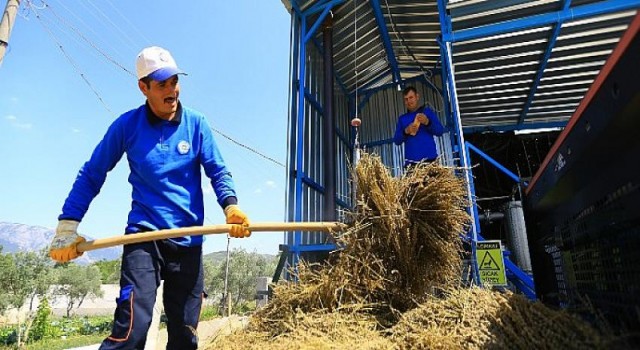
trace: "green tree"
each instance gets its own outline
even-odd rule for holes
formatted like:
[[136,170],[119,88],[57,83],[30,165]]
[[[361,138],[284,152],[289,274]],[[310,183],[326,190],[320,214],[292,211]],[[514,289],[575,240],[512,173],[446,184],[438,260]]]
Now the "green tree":
[[13,254],[2,254],[0,248],[0,311],[3,312],[10,308],[21,309],[28,301],[29,307],[25,314],[18,313],[17,343],[19,347],[28,340],[31,325],[35,316],[34,303],[37,297],[43,298],[47,293],[52,282],[50,275],[52,264],[45,249],[39,252],[20,252]]
[[66,315],[69,317],[73,309],[81,306],[86,297],[100,297],[104,295],[101,289],[101,278],[100,269],[95,266],[81,266],[74,263],[56,265],[57,285],[55,292],[56,295],[66,296],[67,300]]
[[[276,258],[269,259],[255,252],[249,253],[243,249],[233,249],[230,254],[228,285],[229,294],[234,308],[244,302],[255,300],[257,277],[273,275],[276,264]],[[226,260],[219,265],[209,266],[210,271],[207,268],[207,263],[205,263],[205,274],[211,274],[211,276],[205,276],[206,285],[211,294],[223,294],[224,283],[226,267]]]
[[23,305],[24,299],[20,300],[20,298],[16,296],[17,294],[13,289],[21,285],[14,257],[10,254],[2,253],[2,248],[0,245],[0,313],[4,314],[6,310],[19,304],[18,307]]
[[115,284],[119,283],[120,278],[121,264],[121,259],[111,260],[112,261],[103,260],[99,261],[94,264],[100,270],[101,280],[103,284]]

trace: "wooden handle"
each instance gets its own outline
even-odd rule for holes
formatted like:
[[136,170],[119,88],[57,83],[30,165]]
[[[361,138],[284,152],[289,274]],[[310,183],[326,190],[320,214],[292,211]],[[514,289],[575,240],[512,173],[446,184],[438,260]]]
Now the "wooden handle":
[[[232,225],[228,224],[219,224],[221,225],[199,226],[136,233],[134,234],[122,235],[80,243],[77,247],[77,252],[84,252],[99,249],[128,244],[145,242],[164,239],[195,235],[220,234],[229,232]],[[314,231],[335,232],[344,230],[347,225],[337,222],[266,222],[262,223],[251,224],[248,228],[251,232],[268,232],[291,231]]]

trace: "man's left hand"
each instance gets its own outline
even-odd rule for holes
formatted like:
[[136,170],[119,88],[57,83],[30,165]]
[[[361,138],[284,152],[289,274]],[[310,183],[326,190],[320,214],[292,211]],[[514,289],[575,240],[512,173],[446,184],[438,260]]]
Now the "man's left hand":
[[252,234],[248,229],[250,222],[247,216],[237,205],[233,204],[227,206],[224,210],[225,215],[227,224],[234,224],[231,228],[229,234],[232,237],[237,238],[241,238],[248,237]]
[[429,124],[429,120],[427,116],[423,113],[418,113],[416,116],[415,120],[419,122],[421,124],[425,125],[425,126]]

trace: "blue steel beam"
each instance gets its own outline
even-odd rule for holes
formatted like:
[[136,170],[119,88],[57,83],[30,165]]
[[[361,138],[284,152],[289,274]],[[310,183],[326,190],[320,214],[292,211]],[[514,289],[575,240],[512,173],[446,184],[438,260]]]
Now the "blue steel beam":
[[377,146],[389,144],[393,143],[393,138],[391,138],[387,139],[369,142],[367,143],[363,143],[362,146],[364,148],[374,147]]
[[499,1],[493,1],[475,2],[469,1],[470,5],[467,5],[456,8],[450,9],[451,16],[455,18],[463,16],[473,15],[485,12],[489,12],[516,5],[526,3],[532,0],[501,0]]
[[[304,129],[305,122],[304,118],[305,104],[305,88],[306,66],[306,45],[301,36],[299,41],[295,44],[299,45],[298,91],[298,110],[296,115],[297,123],[297,131],[295,175],[296,176],[295,191],[295,205],[294,222],[302,222],[302,201],[303,179],[306,177],[303,170]],[[302,231],[295,231],[293,235],[293,242],[292,246],[296,247],[300,245],[302,241]],[[300,33],[303,34],[306,32],[306,18],[300,15]],[[297,266],[299,259],[299,253],[294,253],[292,259],[292,265]]]
[[[555,46],[558,37],[562,27],[563,21],[558,21],[550,38],[545,52],[541,61],[526,102],[519,117],[518,124],[523,124],[530,107],[532,103],[547,65],[553,49]],[[563,7],[563,11],[566,11],[570,6],[572,0],[565,0]]]
[[[442,64],[447,66],[447,88],[449,92],[449,99],[451,106],[452,119],[454,128],[452,134],[456,134],[452,139],[454,142],[452,146],[459,151],[459,160],[466,183],[467,197],[470,203],[467,209],[473,219],[468,233],[472,242],[471,246],[472,250],[474,273],[474,279],[477,284],[480,283],[476,258],[476,245],[479,227],[476,223],[477,217],[476,211],[477,209],[473,200],[472,185],[473,180],[463,134],[462,123],[460,116],[456,86],[454,74],[452,72],[453,61],[452,44],[447,42],[439,42],[442,58]],[[450,18],[446,13],[446,0],[438,0],[437,3],[439,13],[441,32],[445,35],[449,35],[451,31]]]
[[387,56],[390,69],[394,78],[394,82],[397,83],[401,82],[400,74],[396,57],[391,42],[384,17],[382,13],[382,8],[379,0],[370,0],[370,2],[376,21],[380,34]]
[[307,7],[303,12],[305,16],[309,16],[316,13],[323,11],[325,7],[331,0],[317,0],[315,3],[310,6]]
[[486,126],[464,127],[463,130],[465,134],[470,134],[480,132],[501,132],[521,130],[527,130],[545,128],[562,128],[566,126],[568,122],[548,122],[532,123],[522,124],[518,125],[516,124],[497,126]]
[[358,115],[360,111],[361,110],[366,106],[366,105],[372,96],[372,94],[370,93],[365,92],[365,96],[362,100],[358,105]]
[[[297,99],[293,97],[300,83],[295,75],[298,70],[298,61],[299,24],[296,14],[292,14],[291,19],[292,28],[291,31],[292,54],[290,60],[290,73],[291,85],[289,93],[291,96],[291,104],[289,114],[289,141],[288,150],[289,154],[288,165],[289,177],[294,178],[288,184],[287,203],[293,206],[295,202],[296,184],[294,170],[296,167],[296,158],[297,154],[296,150],[297,110]],[[287,215],[287,221],[294,221],[294,212],[290,209]]]
[[343,3],[347,2],[349,0],[326,0],[324,1],[319,1],[307,9],[303,11],[306,16],[309,16],[319,12],[323,11],[323,8],[328,5],[332,7],[334,7]]
[[467,147],[488,161],[493,165],[500,170],[517,183],[519,184],[520,182],[520,178],[508,169],[491,157],[469,142],[466,142]]
[[504,262],[507,271],[514,275],[515,278],[511,279],[514,284],[518,285],[518,289],[524,293],[530,300],[536,300],[535,285],[532,277],[523,272],[518,266],[509,259],[505,257]]
[[443,32],[443,40],[446,42],[458,42],[527,29],[567,21],[577,20],[610,13],[628,10],[635,9],[640,7],[640,0],[608,0],[575,7],[560,11],[531,16],[515,20],[468,29],[447,33]]
[[313,107],[322,115],[324,114],[322,106],[315,98],[308,89],[305,89],[305,97],[309,102],[312,107]]
[[301,245],[289,248],[291,252],[299,253],[302,252],[323,251],[333,251],[339,248],[337,245],[333,244],[319,244],[315,245]]
[[328,4],[312,26],[307,33],[304,34],[303,44],[304,43],[306,44],[309,40],[314,34],[319,27],[324,21],[326,17],[330,12],[332,8],[333,4]]

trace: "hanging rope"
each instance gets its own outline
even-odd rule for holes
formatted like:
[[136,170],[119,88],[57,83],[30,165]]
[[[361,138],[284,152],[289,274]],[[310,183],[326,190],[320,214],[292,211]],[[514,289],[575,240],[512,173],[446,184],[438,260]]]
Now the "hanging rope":
[[354,63],[355,85],[354,107],[355,111],[355,115],[351,121],[351,125],[354,129],[353,167],[354,180],[352,183],[351,194],[352,206],[355,207],[355,203],[357,203],[357,195],[358,191],[355,168],[358,165],[360,158],[359,127],[361,124],[361,120],[359,117],[359,111],[358,88],[359,83],[358,74],[357,51],[357,0],[353,0],[354,24],[354,38],[353,42],[354,48]]
[[[357,0],[354,0],[354,61],[355,87],[355,95],[354,99],[355,115],[353,119],[351,120],[351,124],[355,129],[354,149],[356,158],[359,158],[359,137],[358,128],[361,124],[361,120],[359,117],[358,83],[359,84],[358,74],[357,53]],[[354,163],[357,164],[357,159],[354,159]]]

